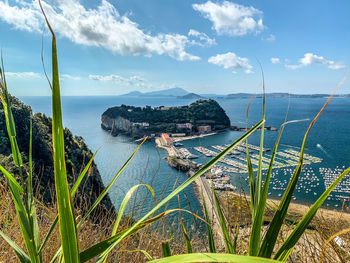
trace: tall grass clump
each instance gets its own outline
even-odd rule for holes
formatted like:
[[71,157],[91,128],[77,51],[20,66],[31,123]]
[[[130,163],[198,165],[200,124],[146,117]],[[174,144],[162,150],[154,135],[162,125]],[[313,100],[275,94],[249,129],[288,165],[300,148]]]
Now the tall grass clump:
[[[264,178],[263,177],[261,164],[262,160],[264,133],[263,124],[261,131],[259,158],[259,163],[256,175],[253,171],[249,154],[248,143],[246,149],[248,177],[250,191],[251,229],[249,240],[249,246],[248,255],[243,259],[236,254],[238,226],[233,236],[222,212],[220,203],[213,188],[212,191],[216,210],[219,218],[219,222],[224,239],[226,250],[226,254],[215,253],[214,237],[209,216],[207,212],[205,201],[204,206],[205,216],[208,223],[208,246],[211,253],[203,254],[189,254],[174,256],[153,261],[156,262],[270,262],[270,260],[286,262],[295,247],[295,246],[326,199],[339,182],[350,173],[350,167],[344,170],[338,177],[322,194],[318,199],[310,208],[283,242],[281,246],[277,247],[278,239],[281,234],[281,229],[286,217],[291,200],[301,172],[303,167],[304,153],[306,143],[309,132],[330,101],[337,90],[343,83],[350,74],[346,74],[348,75],[343,79],[311,122],[305,134],[302,142],[298,165],[297,165],[286,189],[264,236],[262,238],[264,214],[267,203],[268,190],[275,157],[282,134],[285,126],[291,123],[299,122],[301,120],[285,121],[281,126],[273,150],[268,169]],[[263,98],[263,120],[265,120],[265,95]],[[263,87],[264,92],[264,76],[262,73]],[[248,105],[247,116],[248,116],[249,107]],[[263,178],[265,180],[262,185]]]
[[32,139],[32,132],[30,132],[29,157],[29,169],[25,170],[17,141],[15,121],[11,109],[11,102],[6,82],[4,65],[1,63],[0,78],[0,97],[4,110],[8,137],[10,141],[13,160],[18,170],[18,175],[12,174],[0,165],[0,170],[6,178],[16,212],[21,233],[24,241],[25,249],[21,248],[13,239],[0,230],[0,235],[14,250],[20,262],[26,262],[38,263],[43,262],[43,254],[58,224],[59,231],[60,245],[50,262],[80,263],[94,260],[99,263],[106,262],[110,254],[116,246],[128,238],[171,213],[186,210],[178,209],[160,211],[160,209],[198,178],[205,173],[222,158],[237,146],[243,142],[260,127],[261,129],[261,140],[258,170],[256,176],[251,167],[248,149],[247,158],[250,184],[252,227],[249,245],[249,255],[236,255],[238,227],[233,238],[230,230],[226,223],[217,197],[214,190],[213,197],[220,219],[221,228],[224,236],[227,253],[216,253],[214,236],[206,209],[205,213],[208,229],[209,253],[192,253],[192,246],[190,238],[182,222],[182,229],[186,240],[187,254],[172,256],[169,242],[162,242],[163,254],[164,258],[154,260],[147,251],[141,250],[149,261],[160,262],[258,262],[286,261],[301,236],[319,208],[336,185],[344,176],[350,172],[350,168],[346,169],[337,179],[321,196],[309,210],[275,253],[276,241],[287,213],[290,202],[303,165],[303,156],[308,133],[328,103],[332,96],[328,100],[319,113],[311,123],[305,135],[301,148],[299,163],[294,172],[285,193],[265,236],[261,240],[261,232],[270,178],[275,156],[284,127],[288,122],[282,125],[275,145],[267,173],[263,185],[262,160],[262,152],[264,135],[265,111],[265,98],[263,104],[263,115],[261,120],[254,125],[238,139],[211,160],[159,202],[139,220],[133,222],[125,228],[121,229],[121,220],[128,203],[139,187],[146,187],[154,198],[154,192],[151,186],[144,184],[135,185],[126,194],[119,208],[117,217],[112,225],[109,237],[90,245],[85,249],[80,243],[84,223],[105,196],[146,139],[140,144],[116,174],[112,180],[83,216],[77,217],[72,200],[79,186],[85,177],[96,153],[92,157],[79,176],[71,189],[68,184],[65,157],[59,74],[55,33],[51,27],[39,0],[39,4],[52,37],[52,78],[50,84],[52,95],[52,139],[57,216],[50,223],[45,235],[39,227],[37,208],[43,205],[34,197],[33,188]]

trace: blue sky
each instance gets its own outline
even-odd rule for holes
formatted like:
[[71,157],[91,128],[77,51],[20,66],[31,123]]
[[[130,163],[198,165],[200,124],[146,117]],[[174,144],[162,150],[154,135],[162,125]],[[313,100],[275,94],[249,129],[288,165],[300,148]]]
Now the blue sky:
[[[346,0],[342,1],[325,1],[321,0],[307,1],[246,1],[134,0],[85,1],[71,0],[43,1],[44,8],[58,37],[58,47],[62,95],[119,95],[135,90],[144,92],[176,87],[180,87],[192,92],[203,94],[211,93],[222,94],[242,92],[261,92],[261,77],[258,60],[264,69],[267,92],[314,93],[330,93],[350,69],[350,2]],[[9,0],[0,0],[0,44],[3,54],[10,92],[15,95],[50,95],[50,89],[44,77],[41,59],[42,37],[44,35],[44,56],[46,68],[50,73],[50,38],[43,24],[43,18],[39,10],[37,1]],[[350,93],[349,81],[341,89],[338,93]]]

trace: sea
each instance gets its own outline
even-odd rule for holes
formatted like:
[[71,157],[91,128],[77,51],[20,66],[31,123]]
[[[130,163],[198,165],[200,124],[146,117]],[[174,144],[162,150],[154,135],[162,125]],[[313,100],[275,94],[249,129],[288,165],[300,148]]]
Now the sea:
[[[187,99],[180,99],[173,97],[146,97],[106,96],[66,97],[62,96],[62,102],[64,126],[70,129],[74,135],[82,136],[92,151],[96,151],[102,146],[97,155],[95,161],[106,186],[109,183],[139,144],[132,139],[122,135],[111,137],[108,132],[101,129],[101,115],[107,108],[124,104],[136,106],[168,106],[187,105],[195,101]],[[323,159],[321,163],[306,165],[300,177],[300,181],[294,194],[293,202],[310,205],[315,201],[330,183],[330,178],[334,178],[350,165],[350,98],[333,98],[312,128],[306,142],[306,153]],[[117,209],[130,188],[140,183],[150,185],[154,190],[157,202],[165,197],[176,187],[187,179],[186,174],[171,168],[164,159],[167,155],[166,151],[156,148],[154,141],[147,141],[139,150],[113,186],[110,192],[110,196]],[[310,123],[325,103],[328,98],[266,98],[266,125],[279,128],[284,121],[300,120],[285,126],[278,150],[291,149],[299,150],[306,131]],[[217,100],[231,120],[231,125],[242,127],[251,126],[262,119],[262,99],[256,98],[252,101],[247,119],[246,112],[250,99],[241,98],[231,99],[218,98]],[[184,146],[194,153],[193,147],[230,144],[242,135],[244,131],[233,131],[229,130],[215,135],[187,141],[183,141]],[[175,209],[180,207],[202,216],[200,204],[193,185],[189,185],[177,198],[173,198],[167,205],[166,209]],[[130,204],[127,213],[136,218],[148,212],[155,202],[149,190],[144,186],[140,186],[135,198]],[[269,198],[280,199],[295,168],[289,167],[274,170],[269,191]],[[324,208],[340,209],[344,203],[348,204],[350,196],[350,179],[346,177],[336,191],[325,201]],[[41,112],[51,117],[51,98],[40,96],[19,97],[24,103],[31,106],[34,113]],[[246,174],[230,174],[231,183],[237,187],[237,191],[249,193]],[[277,131],[265,131],[264,148],[273,149],[278,133]],[[249,143],[259,146],[261,132],[257,131],[249,139]],[[193,217],[189,212],[184,217],[188,223],[193,222]],[[210,159],[200,157],[198,161],[204,163]]]

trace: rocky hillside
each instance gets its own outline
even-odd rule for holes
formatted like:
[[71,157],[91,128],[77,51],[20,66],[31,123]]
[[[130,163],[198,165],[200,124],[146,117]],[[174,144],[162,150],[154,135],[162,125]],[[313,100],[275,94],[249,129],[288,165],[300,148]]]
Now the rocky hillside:
[[[28,161],[30,122],[30,116],[32,116],[33,124],[33,152],[34,172],[35,176],[33,182],[37,192],[42,195],[46,203],[50,203],[55,190],[54,185],[54,177],[51,118],[39,113],[35,115],[31,115],[31,108],[25,105],[15,97],[11,97],[12,103],[12,109],[16,126],[18,144],[23,157],[24,162]],[[85,143],[82,137],[73,135],[67,127],[64,131],[66,157],[66,161],[69,185],[73,183],[92,156],[92,153]],[[104,188],[101,176],[94,162],[88,175],[81,185],[75,199],[75,205],[80,206],[84,209],[95,200]],[[0,164],[15,173],[15,167],[12,160],[10,143],[7,134],[4,114],[2,106],[0,102]],[[114,209],[111,201],[107,195],[98,209],[103,210],[109,210]]]

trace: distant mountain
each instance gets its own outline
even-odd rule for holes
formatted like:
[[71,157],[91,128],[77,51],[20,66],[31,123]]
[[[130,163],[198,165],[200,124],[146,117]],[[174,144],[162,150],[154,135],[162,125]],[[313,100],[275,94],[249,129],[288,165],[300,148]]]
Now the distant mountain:
[[189,93],[189,92],[181,88],[177,87],[176,88],[172,88],[163,90],[156,91],[144,93],[143,95],[148,96],[183,96]]
[[203,96],[193,93],[188,93],[188,94],[181,96],[177,96],[178,99],[200,99],[204,98]]
[[131,96],[135,97],[140,96],[144,93],[137,91],[134,91],[130,92],[126,94],[120,95],[123,96]]
[[121,95],[122,96],[135,96],[140,97],[138,96],[157,97],[175,97],[187,95],[189,92],[181,88],[177,87],[175,88],[173,88],[156,91],[148,92],[144,93],[137,91],[133,91],[129,93]]

